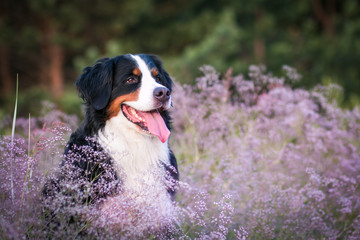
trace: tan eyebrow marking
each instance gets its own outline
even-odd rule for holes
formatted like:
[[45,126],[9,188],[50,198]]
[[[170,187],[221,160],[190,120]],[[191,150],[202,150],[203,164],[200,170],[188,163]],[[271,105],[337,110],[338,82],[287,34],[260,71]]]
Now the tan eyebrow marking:
[[141,70],[138,68],[134,68],[132,72],[133,74],[137,76],[141,76]]
[[152,74],[154,77],[158,75],[159,73],[157,69],[155,68],[152,69]]

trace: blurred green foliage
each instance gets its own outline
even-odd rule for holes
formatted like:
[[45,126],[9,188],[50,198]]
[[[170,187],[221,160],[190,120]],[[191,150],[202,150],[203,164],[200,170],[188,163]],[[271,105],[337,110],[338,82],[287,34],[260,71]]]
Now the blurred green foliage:
[[[263,64],[276,75],[285,64],[296,68],[303,77],[298,86],[308,88],[320,83],[336,83],[344,87],[343,104],[350,107],[360,103],[360,3],[355,0],[311,0],[290,1],[280,0],[274,1],[256,0],[252,1],[236,0],[176,0],[172,1],[158,0],[95,0],[91,1],[79,0],[41,0],[33,1],[21,0],[17,1],[3,0],[0,4],[0,77],[0,86],[4,93],[11,93],[11,82],[15,81],[16,72],[20,74],[20,85],[23,89],[41,86],[48,90],[47,84],[53,84],[42,73],[50,71],[48,62],[51,62],[51,46],[58,46],[61,51],[60,66],[65,84],[72,87],[83,68],[94,63],[98,58],[129,53],[157,53],[164,61],[165,68],[180,83],[193,83],[196,77],[200,75],[199,67],[205,64],[211,65],[223,73],[231,66],[234,74],[246,73],[250,64]],[[76,111],[76,93],[62,95],[64,99],[56,100]],[[35,94],[30,91],[29,98],[39,98]],[[3,97],[1,105],[6,104],[8,99]],[[0,113],[6,108],[1,107]]]
[[[44,110],[44,103],[49,102],[55,102],[58,109],[71,115],[75,115],[81,118],[83,117],[82,100],[78,96],[75,89],[71,88],[67,89],[61,99],[57,100],[53,99],[49,92],[48,92],[43,89],[34,87],[29,89],[19,91],[18,106],[17,112],[19,117],[27,117],[30,112],[32,116],[41,116],[43,115],[42,111]],[[15,95],[6,95],[0,98],[0,121],[6,116],[12,116],[14,109],[15,99]]]

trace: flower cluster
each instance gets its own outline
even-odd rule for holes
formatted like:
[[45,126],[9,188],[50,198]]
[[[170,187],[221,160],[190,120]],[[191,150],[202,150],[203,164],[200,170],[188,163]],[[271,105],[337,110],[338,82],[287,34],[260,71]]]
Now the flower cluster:
[[[107,156],[93,139],[87,139],[89,146],[74,146],[64,158],[63,151],[70,133],[79,125],[75,118],[55,110],[48,102],[42,118],[17,119],[17,133],[12,143],[10,136],[0,136],[0,179],[1,201],[0,234],[2,238],[29,239],[55,238],[114,239],[148,238],[163,239],[175,238],[186,239],[358,239],[360,235],[360,115],[359,109],[348,110],[340,109],[333,100],[333,93],[341,91],[337,85],[317,86],[312,91],[290,87],[301,78],[294,68],[284,66],[284,76],[278,78],[267,72],[264,66],[251,66],[248,76],[232,76],[231,69],[223,76],[210,66],[203,66],[204,75],[198,79],[195,85],[176,86],[173,96],[173,128],[170,145],[178,160],[181,181],[168,184],[176,187],[177,194],[173,205],[158,208],[162,197],[149,187],[144,201],[134,201],[137,193],[122,194],[121,179],[117,178]],[[1,127],[8,128],[11,121],[4,119]],[[95,175],[86,172],[89,168],[98,170]],[[40,202],[43,191],[47,192],[47,198]],[[85,157],[88,161],[91,166],[83,167]]]
[[[360,113],[358,109],[346,110],[339,108],[331,98],[331,92],[340,91],[337,85],[317,86],[314,90],[292,89],[291,85],[301,77],[289,66],[284,67],[285,76],[279,78],[267,73],[263,66],[250,66],[249,81],[242,75],[233,77],[229,71],[223,78],[210,65],[202,68],[204,76],[197,79],[196,86],[177,86],[173,99],[176,108],[173,112],[174,122],[174,134],[171,142],[178,157],[182,180],[205,196],[195,201],[187,194],[179,196],[179,201],[185,206],[191,206],[195,212],[203,211],[202,215],[189,212],[189,217],[198,221],[192,231],[199,236],[217,236],[216,239],[232,238],[235,234],[239,238],[245,237],[263,239],[331,239],[344,238],[355,239],[360,236],[360,146]],[[231,206],[215,203],[226,196]],[[221,219],[214,222],[214,215]],[[219,211],[219,205],[224,209]]]
[[[78,124],[76,118],[67,115],[57,110],[53,109],[53,105],[45,102],[46,110],[41,118],[28,118],[30,119],[18,118],[16,121],[16,131],[14,137],[8,136],[0,136],[0,179],[1,201],[0,209],[1,215],[0,224],[1,230],[1,238],[12,239],[31,238],[42,235],[41,206],[39,202],[40,193],[44,184],[46,176],[57,167],[62,157],[64,147],[70,134],[71,128]],[[11,125],[11,121],[5,118],[1,127],[7,130]],[[31,233],[27,231],[34,226],[40,226]],[[69,123],[65,125],[62,121]]]

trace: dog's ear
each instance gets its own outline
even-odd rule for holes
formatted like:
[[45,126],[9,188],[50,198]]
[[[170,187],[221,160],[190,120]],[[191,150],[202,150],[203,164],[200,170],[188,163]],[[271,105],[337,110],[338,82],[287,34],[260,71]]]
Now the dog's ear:
[[85,101],[87,103],[93,106],[96,110],[100,110],[106,107],[110,99],[112,86],[112,79],[113,75],[114,63],[113,59],[104,58],[97,61],[94,66],[84,68],[81,76],[80,76],[75,84],[78,90],[80,95]]
[[164,69],[162,65],[162,62],[158,56],[154,55],[148,55],[148,57],[150,57],[152,59],[160,73],[163,77],[164,85],[171,91],[172,91],[172,87],[173,83],[171,78],[170,77],[170,76]]

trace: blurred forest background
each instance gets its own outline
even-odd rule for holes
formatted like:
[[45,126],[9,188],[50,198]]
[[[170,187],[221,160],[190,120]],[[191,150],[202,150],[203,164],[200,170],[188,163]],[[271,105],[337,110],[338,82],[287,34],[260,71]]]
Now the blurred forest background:
[[225,73],[230,66],[234,74],[247,73],[250,64],[262,64],[275,74],[279,74],[283,65],[295,67],[303,77],[299,83],[300,87],[308,88],[320,83],[324,84],[337,83],[345,89],[341,100],[342,106],[351,107],[360,104],[360,3],[356,0],[308,0],[292,1],[278,0],[274,1],[258,0],[249,1],[241,0],[175,0],[171,1],[159,0],[95,0],[91,1],[79,0],[1,0],[0,7],[0,118],[6,114],[12,114],[17,73],[19,74],[20,92],[19,113],[26,116],[29,112],[36,113],[40,108],[40,101],[47,99],[57,102],[62,109],[71,113],[79,112],[80,101],[75,92],[74,83],[84,67],[105,56],[111,57],[127,53],[155,53],[163,59],[165,67],[178,83],[193,83],[196,77],[200,75],[199,67],[205,64],[213,65],[218,71]]

